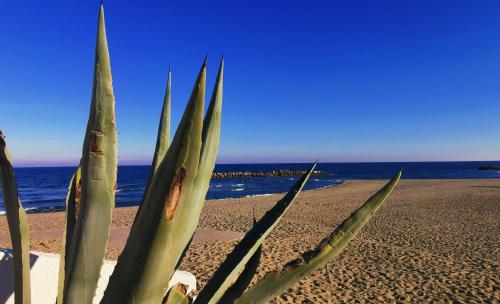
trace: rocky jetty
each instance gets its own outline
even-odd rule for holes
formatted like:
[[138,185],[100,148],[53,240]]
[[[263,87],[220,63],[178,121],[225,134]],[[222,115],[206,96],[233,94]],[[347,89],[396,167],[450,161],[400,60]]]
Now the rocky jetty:
[[486,166],[481,166],[477,169],[482,170],[500,170],[500,165],[490,165]]
[[[264,171],[254,172],[250,171],[238,172],[214,172],[211,177],[215,179],[230,178],[241,178],[264,177],[278,177],[297,176],[301,176],[307,172],[304,170],[274,170],[272,171]],[[325,176],[332,175],[331,173],[323,171],[314,171],[311,175],[318,176]]]

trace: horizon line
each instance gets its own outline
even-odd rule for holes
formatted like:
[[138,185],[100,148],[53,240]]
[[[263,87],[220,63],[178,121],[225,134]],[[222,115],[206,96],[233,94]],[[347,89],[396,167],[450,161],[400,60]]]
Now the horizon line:
[[[357,164],[394,163],[441,163],[464,162],[500,162],[500,159],[496,160],[430,160],[408,161],[326,161],[324,162],[318,161],[318,164]],[[224,162],[214,164],[216,165],[259,165],[274,164],[278,165],[287,164],[310,164],[315,162],[313,161],[309,162],[246,162]],[[56,164],[49,164],[47,165],[22,165],[12,166],[15,168],[75,168],[75,165],[65,164],[58,165]],[[151,166],[151,164],[141,164],[124,164],[122,165],[118,164],[118,167]]]

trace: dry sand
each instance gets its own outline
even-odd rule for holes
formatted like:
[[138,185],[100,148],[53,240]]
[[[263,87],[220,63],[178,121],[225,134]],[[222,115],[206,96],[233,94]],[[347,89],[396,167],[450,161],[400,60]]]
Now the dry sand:
[[[387,202],[358,236],[341,255],[306,279],[295,285],[278,299],[277,303],[390,303],[394,302],[433,303],[500,303],[500,179],[477,180],[402,180]],[[339,186],[302,193],[286,215],[264,244],[264,251],[256,279],[261,277],[268,271],[278,268],[314,246],[382,185],[384,181],[349,181]],[[251,227],[253,208],[258,218],[279,199],[281,195],[262,197],[208,201],[202,213],[197,239],[193,242],[180,268],[195,273],[202,287],[217,266],[236,243],[235,238]],[[29,214],[32,250],[58,252],[61,244],[60,237],[63,227],[64,213]],[[119,208],[114,211],[113,225],[107,257],[113,260],[119,254],[137,208]],[[0,247],[9,247],[6,219],[0,216]]]

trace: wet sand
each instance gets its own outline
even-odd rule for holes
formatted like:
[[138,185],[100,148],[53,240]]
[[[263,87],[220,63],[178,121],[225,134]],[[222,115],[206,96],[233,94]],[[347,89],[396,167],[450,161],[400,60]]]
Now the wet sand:
[[[344,252],[325,266],[297,284],[274,302],[280,303],[365,303],[419,302],[436,303],[460,302],[465,303],[500,303],[500,179],[478,179],[474,180],[402,180],[386,203]],[[255,281],[271,270],[277,269],[315,245],[379,188],[385,181],[349,181],[339,186],[302,193],[281,222],[265,242],[263,255]],[[211,274],[245,231],[251,228],[253,209],[257,217],[262,216],[282,195],[208,201],[203,210],[197,235],[180,267],[197,275],[200,286],[204,285]],[[65,213],[29,214],[32,250],[59,253]],[[122,248],[137,207],[115,209],[107,259],[116,259]],[[5,216],[0,216],[0,248],[10,247]]]

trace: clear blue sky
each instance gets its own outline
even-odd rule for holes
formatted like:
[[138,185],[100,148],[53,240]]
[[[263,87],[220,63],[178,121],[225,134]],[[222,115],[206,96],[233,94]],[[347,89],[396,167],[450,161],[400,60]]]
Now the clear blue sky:
[[[173,69],[173,128],[177,125],[192,88],[193,81],[205,55],[209,56],[208,78],[210,94],[220,56],[224,53],[226,59],[223,118],[219,163],[260,162],[347,161],[499,160],[500,153],[500,1],[380,1],[174,1],[128,1],[108,0],[104,2],[116,102],[121,164],[149,164],[152,156],[168,67]],[[0,13],[0,128],[5,131],[16,165],[63,164],[75,165],[80,156],[91,93],[98,1],[3,1]]]

